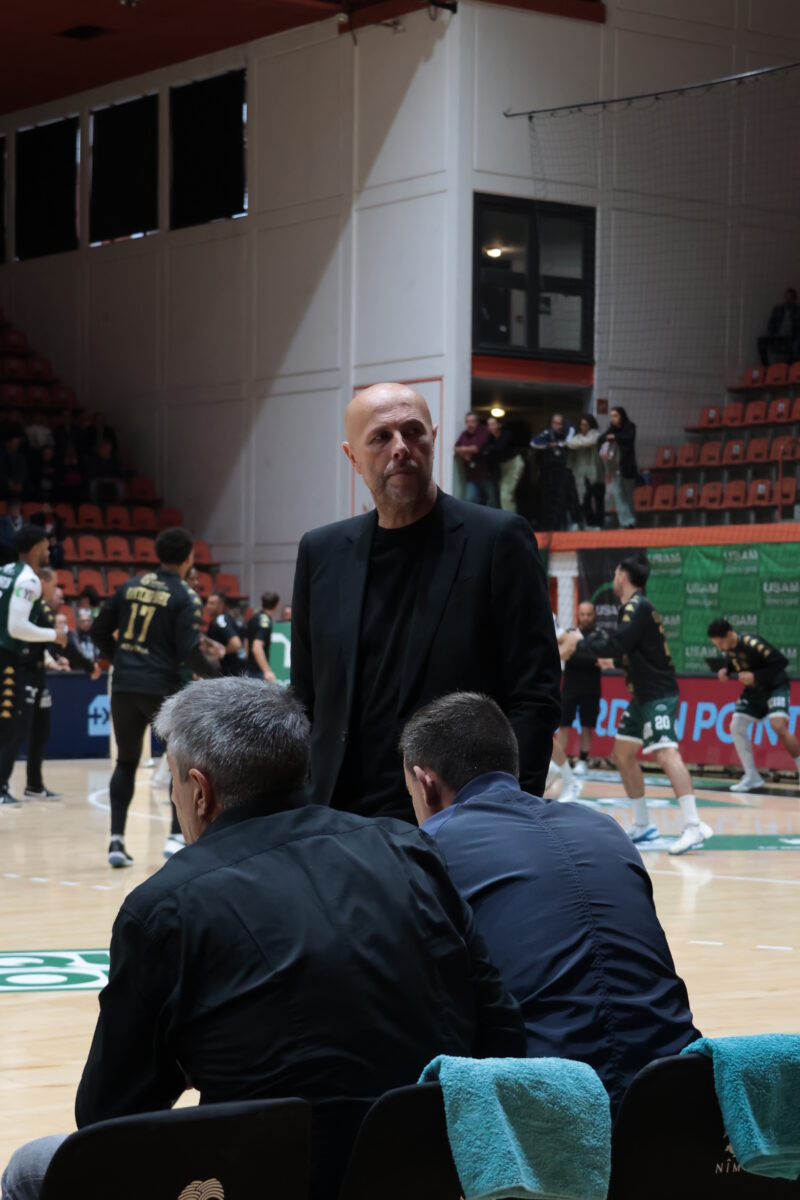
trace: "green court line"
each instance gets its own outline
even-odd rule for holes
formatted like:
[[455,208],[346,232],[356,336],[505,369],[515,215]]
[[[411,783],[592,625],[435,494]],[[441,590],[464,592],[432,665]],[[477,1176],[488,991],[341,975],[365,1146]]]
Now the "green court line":
[[17,993],[39,991],[95,991],[104,987],[108,981],[109,951],[95,948],[78,950],[40,950],[0,951],[0,993]]

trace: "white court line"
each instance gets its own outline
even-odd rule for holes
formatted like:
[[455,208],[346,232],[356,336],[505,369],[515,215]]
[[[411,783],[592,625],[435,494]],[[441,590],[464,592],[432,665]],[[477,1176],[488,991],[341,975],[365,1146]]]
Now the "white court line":
[[95,884],[90,886],[95,890],[101,890],[108,891],[113,890],[112,885],[107,885]]
[[[88,801],[89,805],[102,811],[109,812],[110,805],[101,801],[100,797],[105,796],[107,797],[109,793],[108,786],[89,793],[88,794]],[[137,818],[157,821],[167,825],[171,820],[168,809],[164,814],[155,814],[138,812],[129,810],[127,816]]]
[[[709,872],[714,880],[723,879],[741,882],[748,882],[763,883],[773,885],[784,885],[800,887],[800,880],[777,879],[762,877],[747,877]],[[649,874],[658,874],[672,876],[679,879],[683,877],[679,870],[673,870],[648,868]],[[702,860],[705,866],[705,856]],[[700,861],[696,859],[692,861]]]
[[696,940],[690,939],[688,944],[711,946],[716,946],[720,947],[724,945],[723,941],[701,940]]
[[40,883],[48,883],[49,879],[45,877],[30,877],[30,881]]
[[74,887],[78,887],[81,885],[75,881],[64,880],[60,880],[61,887],[62,886]]
[[762,944],[757,944],[755,949],[790,952],[793,952],[793,947],[789,946]]
[[9,872],[5,872],[4,877],[11,879],[21,878],[18,873]]

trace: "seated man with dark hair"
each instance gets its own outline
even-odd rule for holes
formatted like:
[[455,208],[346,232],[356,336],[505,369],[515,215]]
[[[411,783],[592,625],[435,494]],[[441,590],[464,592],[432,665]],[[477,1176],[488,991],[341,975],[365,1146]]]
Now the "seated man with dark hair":
[[773,353],[789,363],[797,356],[800,340],[800,306],[798,306],[798,294],[795,288],[791,287],[786,289],[782,303],[773,307],[768,321],[766,334],[758,338],[757,342],[760,361],[766,369],[769,365],[769,353]]
[[[292,694],[259,680],[224,678],[190,684],[163,705],[153,727],[167,748],[174,799],[187,847],[127,896],[113,927],[108,985],[100,996],[100,1016],[75,1103],[78,1127],[112,1117],[169,1108],[189,1085],[199,1089],[201,1103],[298,1095],[320,1104],[315,1123],[319,1160],[314,1196],[333,1198],[349,1147],[324,1100],[351,1097],[358,1112],[386,1090],[416,1082],[424,1066],[438,1054],[480,1057],[525,1055],[520,1010],[504,989],[473,921],[434,848],[408,823],[374,820],[308,803],[304,791],[310,752],[309,721]],[[3,1178],[4,1200],[33,1197],[58,1142],[51,1138],[31,1143],[16,1153]]]
[[478,928],[505,983],[523,1009],[529,1057],[561,1057],[586,1061],[597,1071],[609,1093],[613,1114],[634,1074],[655,1058],[675,1054],[697,1037],[684,983],[678,976],[654,906],[650,879],[636,848],[613,817],[573,803],[550,803],[521,791],[518,781],[519,752],[510,722],[491,698],[470,693],[454,693],[427,704],[408,721],[400,738],[406,781],[420,827],[435,841],[454,883],[473,909]]

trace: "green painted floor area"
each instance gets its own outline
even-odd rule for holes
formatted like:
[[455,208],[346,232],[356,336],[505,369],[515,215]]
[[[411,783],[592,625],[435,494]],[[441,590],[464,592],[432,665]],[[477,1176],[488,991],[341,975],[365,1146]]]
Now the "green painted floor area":
[[0,953],[0,992],[63,991],[85,991],[100,990],[108,981],[109,950],[50,950],[44,951],[21,951]]

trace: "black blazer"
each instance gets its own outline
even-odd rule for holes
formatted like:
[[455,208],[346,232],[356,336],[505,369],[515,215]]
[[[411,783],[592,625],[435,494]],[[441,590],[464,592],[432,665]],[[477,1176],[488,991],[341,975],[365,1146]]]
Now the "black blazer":
[[[397,734],[406,719],[429,700],[457,690],[477,691],[492,695],[510,719],[520,745],[522,788],[540,796],[544,788],[554,729],[559,723],[561,670],[545,576],[531,527],[517,515],[460,501],[439,492],[437,531],[428,545],[410,631],[407,656],[402,668]],[[312,721],[311,785],[314,802],[329,805],[343,762],[349,731],[358,654],[359,630],[372,541],[378,518],[376,511],[307,532],[299,546],[292,604],[292,685]],[[398,792],[405,790],[398,759]]]

